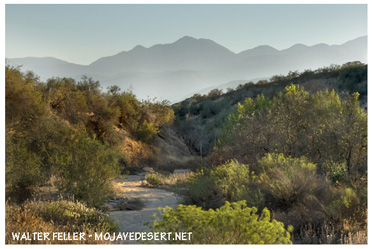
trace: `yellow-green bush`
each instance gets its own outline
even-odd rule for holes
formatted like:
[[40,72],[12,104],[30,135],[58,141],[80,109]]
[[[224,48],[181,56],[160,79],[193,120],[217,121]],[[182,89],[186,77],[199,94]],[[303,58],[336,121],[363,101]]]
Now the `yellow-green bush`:
[[337,197],[332,202],[328,207],[328,211],[333,220],[344,220],[351,219],[357,221],[363,221],[364,215],[367,209],[366,196],[367,198],[367,187],[361,187],[357,189],[353,188],[348,188],[342,189]]
[[254,172],[250,170],[248,165],[238,163],[236,160],[231,160],[222,165],[215,167],[208,174],[203,171],[191,178],[190,182],[187,186],[191,203],[199,205],[205,208],[216,208],[223,205],[224,200],[233,201],[246,200],[249,206],[255,206],[261,209],[263,208],[263,196],[259,189],[257,189],[257,177]]
[[187,195],[185,199],[188,204],[195,204],[204,208],[217,208],[223,205],[225,199],[222,195],[222,190],[217,187],[212,179],[202,170],[198,172],[192,177],[191,176],[190,182],[186,184],[187,190]]
[[160,174],[161,173],[153,172],[149,172],[151,173],[146,173],[145,178],[146,182],[151,185],[155,186],[162,185],[165,183],[165,176]]
[[335,91],[320,91],[312,95],[299,85],[290,85],[270,100],[261,95],[253,99],[248,97],[243,105],[238,103],[236,111],[230,114],[227,123],[223,126],[219,147],[231,147],[231,152],[225,156],[225,160],[232,158],[239,158],[241,163],[249,162],[251,167],[256,166],[258,160],[267,153],[282,153],[286,156],[290,156],[298,158],[304,156],[317,165],[317,172],[323,175],[330,174],[323,166],[329,162],[340,165],[345,164],[345,174],[347,179],[352,181],[366,175],[367,155],[367,114],[359,105],[359,93],[354,93],[341,99]]
[[210,209],[207,211],[201,209],[200,207],[180,205],[175,209],[168,207],[162,209],[162,219],[155,220],[151,227],[153,231],[168,232],[192,232],[191,239],[188,241],[171,240],[167,242],[174,243],[207,244],[291,244],[290,234],[291,228],[285,229],[284,224],[270,218],[270,212],[266,209],[259,215],[255,207],[251,208],[247,207],[245,200],[234,203],[226,202],[224,206],[216,210]]
[[296,203],[304,201],[307,196],[314,195],[315,190],[320,186],[316,172],[316,165],[308,162],[306,158],[296,158],[286,157],[282,154],[266,154],[259,162],[259,167],[262,172],[260,175],[260,186],[266,195],[271,207],[279,208],[285,210],[289,208]]
[[[254,172],[250,170],[248,165],[239,163],[235,160],[231,160],[226,163],[215,168],[210,174],[211,179],[213,179],[216,186],[217,186],[221,189],[223,194],[227,200],[233,201],[237,201],[242,200],[243,197],[247,197],[250,193],[254,196],[260,196],[261,194],[255,192],[257,191],[250,188],[257,181],[257,176]],[[255,202],[254,199],[250,200],[254,202],[254,203],[247,201],[248,205],[252,205],[256,206],[262,203]]]
[[149,143],[154,137],[158,132],[158,130],[154,127],[153,123],[150,123],[146,121],[144,121],[138,128],[136,132],[138,139],[146,143]]

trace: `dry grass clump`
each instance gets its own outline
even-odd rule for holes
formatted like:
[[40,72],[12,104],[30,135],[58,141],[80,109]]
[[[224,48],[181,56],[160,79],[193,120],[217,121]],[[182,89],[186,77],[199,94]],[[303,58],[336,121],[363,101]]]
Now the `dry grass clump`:
[[29,209],[23,209],[19,206],[6,204],[6,209],[5,226],[6,224],[5,243],[8,244],[50,244],[54,241],[24,240],[20,241],[12,239],[12,233],[25,232],[33,233],[34,232],[46,232],[51,233],[55,231],[58,231],[58,227],[54,224],[50,222],[45,222],[43,218],[35,215],[35,213]]
[[147,172],[145,176],[145,178],[147,185],[154,186],[162,186],[160,185],[174,186],[180,184],[185,183],[189,181],[191,176],[195,173],[186,171],[182,173],[175,173],[167,175],[156,172]]
[[116,231],[117,226],[108,216],[108,214],[94,208],[88,208],[85,204],[75,201],[60,200],[56,201],[45,202],[39,201],[29,201],[20,206],[16,205],[6,204],[6,231],[5,240],[7,244],[84,244],[82,243],[90,244],[103,243],[103,241],[95,241],[93,237],[85,236],[86,240],[67,241],[59,240],[36,240],[32,237],[31,240],[13,240],[12,233],[19,233],[47,232],[51,234],[54,232],[78,232],[88,234],[92,234],[95,232],[103,232],[103,233]]
[[[295,244],[368,244],[367,225],[367,220],[363,221],[358,221],[354,219],[349,218],[339,222],[332,221],[326,222],[325,221],[316,223],[308,223],[299,228],[299,233],[296,234],[293,239]],[[362,213],[366,216],[366,211]]]
[[343,225],[342,243],[345,244],[366,244],[368,243],[367,224],[367,211],[364,211],[361,215],[365,217],[365,221],[359,222],[355,220],[350,219],[344,220]]
[[349,232],[348,234],[344,235],[342,239],[344,245],[345,244],[368,244],[368,237],[367,230],[361,230],[363,231],[358,231],[354,233]]

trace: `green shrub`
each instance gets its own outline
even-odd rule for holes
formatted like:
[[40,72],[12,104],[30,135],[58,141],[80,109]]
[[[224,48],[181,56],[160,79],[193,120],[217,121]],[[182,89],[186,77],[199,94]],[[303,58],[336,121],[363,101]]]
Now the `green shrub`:
[[342,101],[335,91],[322,91],[312,95],[298,85],[290,85],[270,100],[261,95],[257,96],[256,99],[247,98],[244,104],[238,103],[236,111],[229,115],[228,121],[223,128],[219,145],[221,147],[231,147],[231,152],[225,160],[232,158],[243,159],[242,163],[250,163],[251,167],[255,167],[259,159],[267,153],[282,153],[286,156],[290,156],[299,158],[304,156],[317,165],[319,173],[326,176],[330,173],[322,166],[329,162],[340,164],[345,164],[346,179],[352,181],[366,175],[367,155],[367,113],[360,107],[357,93],[347,96]]
[[33,124],[38,118],[43,117],[46,113],[46,104],[42,100],[42,95],[34,88],[38,83],[37,77],[31,73],[24,74],[20,72],[19,68],[7,66],[5,68],[5,118],[7,129],[14,128],[23,130],[32,128]]
[[332,202],[328,207],[328,211],[330,216],[333,220],[345,220],[350,218],[360,220],[361,217],[363,217],[362,213],[367,210],[367,204],[364,199],[364,196],[366,196],[367,189],[365,188],[356,189],[350,188],[346,188],[340,191],[339,195]]
[[215,168],[210,174],[211,179],[213,179],[215,185],[222,190],[223,195],[227,200],[232,201],[246,200],[249,206],[257,206],[262,207],[263,202],[263,198],[262,193],[258,190],[251,187],[256,185],[257,177],[254,172],[250,170],[248,165],[238,163],[236,160],[231,160],[226,163]]
[[341,163],[337,163],[330,161],[326,161],[323,165],[323,169],[326,173],[327,174],[329,179],[334,183],[337,184],[344,182],[345,182],[346,178],[346,162]]
[[35,153],[29,150],[27,142],[23,140],[15,141],[12,136],[7,134],[6,139],[6,198],[16,202],[22,202],[31,197],[34,187],[38,186],[42,182],[42,177],[40,171],[41,158]]
[[150,123],[146,121],[143,122],[138,128],[136,132],[138,139],[146,143],[149,143],[154,137],[158,132],[156,128],[154,127],[153,123]]
[[[234,201],[246,200],[249,206],[255,206],[261,208],[262,210],[264,202],[263,195],[259,189],[257,189],[257,176],[250,170],[248,165],[238,163],[236,160],[231,160],[222,165],[218,166],[210,171],[207,175],[202,172],[192,177],[190,182],[187,186],[189,191],[189,195],[192,200],[192,203],[199,205],[205,208],[216,208],[222,205],[225,200]],[[206,205],[209,203],[213,204],[215,205]]]
[[74,134],[72,139],[67,141],[66,146],[63,146],[64,151],[61,151],[53,157],[54,165],[53,171],[57,178],[57,185],[60,191],[66,194],[84,202],[89,206],[97,207],[103,204],[111,193],[112,189],[111,179],[119,173],[118,161],[119,155],[116,149],[109,146],[89,137],[83,130]]
[[259,162],[259,167],[262,172],[260,175],[260,185],[265,193],[268,200],[267,205],[284,210],[289,208],[299,202],[303,202],[308,196],[312,196],[320,184],[317,178],[316,169],[316,165],[308,162],[306,158],[296,158],[286,157],[282,154],[267,154]]
[[155,220],[151,227],[153,231],[172,232],[174,233],[179,231],[192,232],[191,238],[188,242],[183,241],[171,240],[167,242],[174,243],[207,244],[291,244],[290,235],[291,227],[285,230],[283,223],[271,219],[269,210],[264,209],[261,215],[257,215],[257,208],[248,208],[244,200],[236,203],[225,202],[227,204],[216,210],[211,209],[207,211],[202,210],[200,207],[192,206],[179,205],[176,210],[169,207],[162,209],[162,219]]
[[187,192],[187,196],[185,197],[186,203],[195,204],[202,207],[206,209],[209,208],[217,208],[223,205],[225,198],[223,197],[221,189],[217,187],[212,179],[202,170],[197,173],[192,177],[191,176],[190,182],[186,184]]
[[146,182],[151,185],[156,186],[163,185],[165,182],[165,176],[161,175],[160,173],[154,172],[149,172],[151,173],[146,173],[145,178]]

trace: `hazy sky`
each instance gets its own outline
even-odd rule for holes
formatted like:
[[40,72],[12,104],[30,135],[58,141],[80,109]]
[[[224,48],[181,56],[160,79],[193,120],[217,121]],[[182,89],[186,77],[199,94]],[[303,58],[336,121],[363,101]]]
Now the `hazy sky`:
[[31,56],[41,57],[50,56],[78,64],[89,64],[100,57],[113,55],[122,51],[127,51],[140,44],[146,47],[161,43],[171,43],[186,35],[198,38],[209,38],[235,52],[239,52],[260,45],[269,45],[279,49],[285,49],[296,43],[311,45],[320,43],[335,44],[341,44],[347,41],[367,34],[367,5],[250,5],[245,5],[6,5],[6,57],[11,58]]

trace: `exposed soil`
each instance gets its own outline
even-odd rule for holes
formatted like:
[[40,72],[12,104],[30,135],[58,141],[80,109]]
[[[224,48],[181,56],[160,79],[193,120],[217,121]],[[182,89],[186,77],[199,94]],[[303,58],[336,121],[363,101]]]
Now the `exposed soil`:
[[177,199],[176,195],[172,192],[162,189],[145,187],[142,185],[145,178],[145,173],[135,175],[129,175],[128,177],[118,184],[121,186],[124,196],[130,199],[139,198],[144,204],[144,208],[141,210],[132,210],[114,211],[110,212],[110,216],[118,222],[119,226],[118,232],[140,232],[149,230],[148,226],[144,225],[147,222],[151,222],[155,220],[153,214],[157,212],[159,217],[160,212],[158,210],[159,207],[164,208],[162,207],[168,206],[174,208],[179,204],[181,200]]

